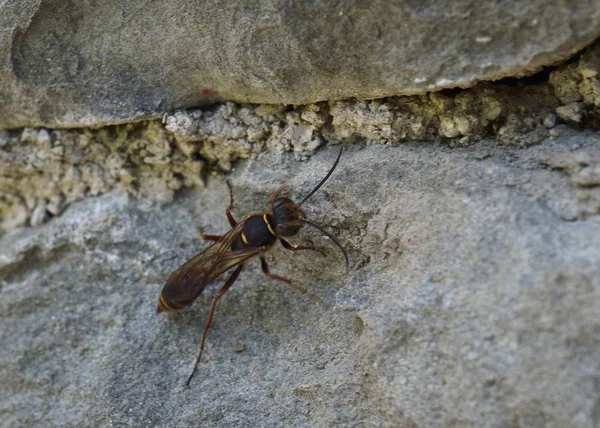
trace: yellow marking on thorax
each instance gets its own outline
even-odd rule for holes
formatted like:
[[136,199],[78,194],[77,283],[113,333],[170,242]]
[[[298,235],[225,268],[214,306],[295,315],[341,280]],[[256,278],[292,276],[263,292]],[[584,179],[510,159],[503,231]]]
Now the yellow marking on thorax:
[[241,238],[244,244],[248,245],[248,241],[246,236],[242,231],[241,236]]
[[263,216],[263,219],[266,224],[269,231],[273,236],[277,237],[276,233],[275,233],[270,224],[267,217],[267,216],[266,212]]

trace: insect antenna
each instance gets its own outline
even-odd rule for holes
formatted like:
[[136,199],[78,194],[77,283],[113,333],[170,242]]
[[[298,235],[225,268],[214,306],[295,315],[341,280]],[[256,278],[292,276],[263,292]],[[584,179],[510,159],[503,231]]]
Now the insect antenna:
[[333,241],[340,249],[344,255],[345,259],[346,270],[348,270],[349,265],[349,261],[348,256],[346,251],[336,239],[336,238],[320,226],[305,219],[301,221],[306,224],[310,225],[318,230],[323,234]]
[[338,155],[334,163],[334,164],[330,170],[327,174],[315,188],[299,203],[296,205],[300,206],[314,194],[327,180],[331,175],[336,167],[340,159],[342,152],[343,147],[341,146],[340,145],[340,150]]

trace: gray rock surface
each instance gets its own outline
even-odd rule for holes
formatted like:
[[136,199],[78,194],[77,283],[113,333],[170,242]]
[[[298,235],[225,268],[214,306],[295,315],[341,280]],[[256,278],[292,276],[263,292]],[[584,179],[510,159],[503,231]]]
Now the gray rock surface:
[[326,141],[375,143],[396,145],[408,141],[437,141],[449,138],[451,146],[468,146],[494,135],[503,145],[530,146],[561,132],[556,126],[562,122],[579,127],[600,127],[600,43],[595,43],[566,64],[530,79],[478,84],[468,89],[365,101],[347,100],[298,106],[237,104],[229,102],[194,110],[179,110],[158,120],[93,129],[86,128],[65,130],[28,128],[0,132],[0,233],[27,224],[36,226],[58,215],[73,202],[89,196],[97,196],[121,187],[133,195],[160,204],[169,203],[179,188],[202,185],[200,176],[208,170],[230,171],[235,160],[253,158],[265,148],[280,151],[294,151],[297,159],[304,159]]
[[[294,242],[312,241],[326,249],[329,257],[276,250],[270,256],[272,271],[292,277],[307,293],[265,278],[254,261],[220,303],[199,373],[188,390],[183,386],[197,352],[199,335],[210,301],[219,284],[212,284],[192,307],[176,315],[155,315],[157,296],[169,272],[205,246],[194,229],[203,224],[212,234],[225,231],[226,186],[222,177],[209,178],[204,189],[180,191],[171,204],[156,209],[116,191],[72,204],[60,217],[38,227],[17,229],[0,238],[0,339],[0,425],[5,426],[231,426],[534,427],[596,427],[600,416],[600,310],[600,138],[596,132],[578,133],[560,126],[561,136],[528,148],[502,147],[491,141],[463,148],[427,143],[392,146],[348,144],[337,172],[306,205],[307,215],[333,232],[348,249],[353,263],[346,275],[339,252],[310,229]],[[231,175],[236,199],[235,216],[264,207],[264,201],[283,182],[295,198],[303,195],[322,177],[334,159],[336,148],[324,148],[304,164],[272,151],[239,164]]]
[[10,0],[0,3],[0,129],[27,126],[63,127],[113,124],[160,116],[165,112],[225,100],[241,102],[299,104],[350,98],[368,99],[405,94],[419,94],[439,89],[470,86],[479,81],[526,75],[567,58],[600,36],[600,0],[580,0],[567,2],[555,0],[505,1],[448,0],[431,2],[399,1],[290,2],[266,1],[125,1],[69,2],[29,0]]

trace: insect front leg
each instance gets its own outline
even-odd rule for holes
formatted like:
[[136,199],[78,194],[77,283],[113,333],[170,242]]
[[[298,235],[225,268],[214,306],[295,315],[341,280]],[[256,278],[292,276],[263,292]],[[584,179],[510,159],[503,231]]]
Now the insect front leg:
[[205,323],[204,328],[201,339],[201,343],[199,353],[197,358],[192,372],[186,382],[186,385],[189,386],[192,379],[196,371],[203,352],[206,336],[209,329],[211,327],[216,305],[219,300],[228,290],[235,282],[239,276],[244,266],[243,262],[234,270],[225,283],[214,297],[210,307],[208,316]]
[[268,201],[268,205],[272,205],[279,197],[280,193],[285,189],[285,186],[280,186],[269,199]]
[[284,248],[291,251],[296,251],[309,250],[316,251],[323,255],[323,257],[327,255],[321,250],[313,246],[295,246],[290,243],[284,239],[283,238],[279,238],[280,241]]
[[234,200],[232,187],[231,183],[228,179],[226,182],[229,190],[230,198],[230,203],[227,209],[226,210],[226,215],[229,222],[232,228],[237,225],[237,222],[232,215],[231,212],[234,206]]

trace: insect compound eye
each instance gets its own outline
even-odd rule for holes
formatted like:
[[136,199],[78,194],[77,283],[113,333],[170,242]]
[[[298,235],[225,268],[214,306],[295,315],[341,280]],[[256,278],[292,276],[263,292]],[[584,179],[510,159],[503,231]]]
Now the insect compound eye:
[[291,200],[287,198],[278,198],[273,204],[272,211],[273,209],[273,216],[275,220],[275,226],[277,234],[281,236],[292,236],[298,233],[298,232],[302,226],[302,220],[304,215],[300,208]]
[[278,198],[273,204],[273,214],[277,222],[277,223],[289,221],[293,220],[296,216],[296,212],[299,210],[295,203],[291,200],[287,198]]

